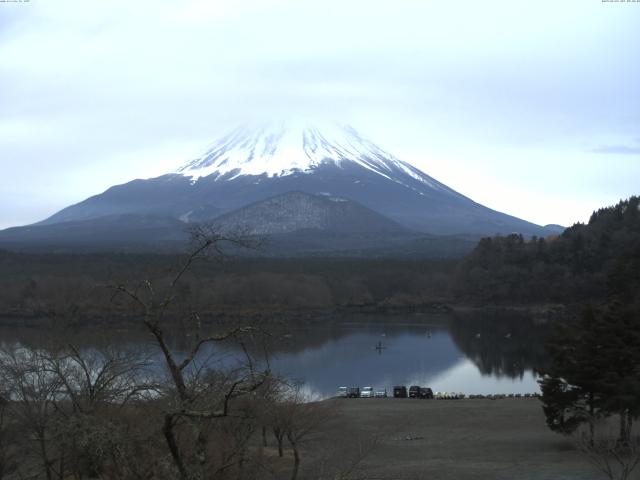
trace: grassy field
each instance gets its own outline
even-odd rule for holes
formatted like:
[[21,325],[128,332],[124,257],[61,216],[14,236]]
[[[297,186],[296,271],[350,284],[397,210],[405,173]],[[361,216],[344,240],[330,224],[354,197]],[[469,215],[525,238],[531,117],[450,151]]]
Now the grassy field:
[[339,399],[329,400],[336,409],[332,419],[323,426],[320,442],[339,451],[344,444],[347,450],[348,438],[360,442],[367,449],[366,439],[378,438],[378,445],[368,452],[356,469],[363,479],[440,479],[444,480],[485,479],[587,480],[603,478],[573,446],[570,440],[551,432],[547,429],[539,400],[526,398],[493,400],[422,400],[390,399]]

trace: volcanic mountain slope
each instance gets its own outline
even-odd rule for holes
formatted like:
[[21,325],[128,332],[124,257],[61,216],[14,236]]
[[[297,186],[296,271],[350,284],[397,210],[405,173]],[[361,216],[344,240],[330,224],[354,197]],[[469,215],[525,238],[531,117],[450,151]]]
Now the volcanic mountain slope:
[[202,155],[173,172],[156,178],[134,181],[113,187],[101,194],[64,209],[41,223],[45,225],[127,214],[169,217],[185,222],[209,220],[231,211],[273,196],[293,191],[327,195],[355,201],[408,228],[434,234],[462,234],[483,235],[518,232],[528,235],[546,235],[545,228],[487,208],[458,193],[407,163],[396,158],[364,138],[350,127],[330,126],[322,129],[304,125],[281,124],[274,127],[239,128],[216,142]]

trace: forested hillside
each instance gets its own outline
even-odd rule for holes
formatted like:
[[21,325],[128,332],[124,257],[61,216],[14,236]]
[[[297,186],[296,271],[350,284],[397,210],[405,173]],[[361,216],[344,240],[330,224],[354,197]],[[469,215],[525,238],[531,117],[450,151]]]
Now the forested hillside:
[[524,239],[521,235],[510,235],[482,239],[474,250],[460,265],[455,285],[457,296],[462,299],[486,302],[572,302],[588,300],[603,300],[614,294],[628,302],[639,302],[637,293],[640,285],[640,197],[632,197],[611,207],[601,209],[593,213],[587,224],[575,224],[557,237]]

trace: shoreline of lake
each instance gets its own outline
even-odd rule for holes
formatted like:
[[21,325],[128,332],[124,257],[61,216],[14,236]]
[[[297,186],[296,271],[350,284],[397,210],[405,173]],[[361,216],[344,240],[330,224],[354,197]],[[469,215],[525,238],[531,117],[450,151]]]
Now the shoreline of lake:
[[[376,304],[358,305],[350,305],[329,309],[290,309],[270,308],[258,309],[254,307],[247,309],[221,307],[219,311],[204,311],[201,315],[204,325],[223,325],[243,323],[269,324],[283,323],[300,325],[326,323],[343,324],[342,319],[349,316],[366,317],[368,322],[378,322],[381,317],[388,317],[411,315],[412,321],[408,323],[418,325],[430,322],[436,316],[480,313],[501,315],[508,314],[529,315],[543,321],[551,321],[568,316],[577,309],[577,305],[551,304],[489,304],[482,305],[459,302],[429,302],[421,304],[405,305]],[[130,326],[140,323],[141,316],[116,312],[105,314],[88,313],[79,319],[80,314],[69,315],[64,312],[42,312],[11,309],[0,311],[0,327],[18,327],[69,326],[77,327]],[[429,317],[428,320],[418,320],[422,317]]]

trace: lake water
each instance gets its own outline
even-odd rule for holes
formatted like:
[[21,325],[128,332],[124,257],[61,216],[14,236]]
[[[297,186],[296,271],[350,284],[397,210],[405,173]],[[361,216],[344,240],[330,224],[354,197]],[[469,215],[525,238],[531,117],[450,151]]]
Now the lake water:
[[[315,397],[333,396],[339,386],[372,386],[376,389],[386,388],[389,394],[395,385],[413,385],[428,386],[435,392],[461,392],[466,394],[529,393],[539,392],[535,368],[545,366],[544,338],[548,329],[546,325],[524,316],[487,315],[474,314],[462,316],[409,316],[377,317],[371,321],[354,318],[324,327],[316,324],[305,328],[290,327],[280,332],[270,349],[269,364],[273,371],[290,379],[302,382],[307,393]],[[242,352],[231,347],[225,354],[240,357]]]
[[[462,392],[467,394],[514,393],[531,393],[539,391],[534,369],[543,365],[545,359],[543,341],[547,327],[527,317],[517,316],[476,315],[435,317],[396,316],[377,317],[370,322],[359,318],[344,320],[325,326],[316,322],[306,327],[280,327],[269,346],[269,365],[275,373],[304,383],[303,389],[315,398],[333,396],[339,386],[372,386],[377,389],[384,388],[391,393],[394,385],[417,385],[431,387],[433,391]],[[212,365],[232,363],[243,356],[242,350],[233,343],[223,347],[217,345],[202,354]],[[155,349],[144,332],[132,333],[124,330],[109,338],[135,347]],[[5,328],[0,333],[0,343],[23,342],[24,335]],[[96,344],[101,335],[94,332],[92,336],[82,335],[76,341],[88,348]],[[45,340],[34,335],[37,330],[29,329],[27,344],[38,345]],[[175,351],[182,351],[188,340],[175,338]]]
[[[363,326],[340,326],[329,329],[293,329],[288,340],[290,351],[283,349],[272,354],[270,364],[274,371],[292,379],[302,380],[308,393],[323,397],[334,395],[338,386],[371,386],[392,392],[394,385],[418,385],[431,387],[434,391],[463,392],[467,394],[511,393],[531,393],[539,391],[534,371],[535,361],[539,357],[531,352],[530,337],[508,332],[503,335],[493,335],[479,331],[460,341],[450,327],[434,326],[399,326],[387,324]],[[316,340],[312,346],[306,341],[312,334]]]

